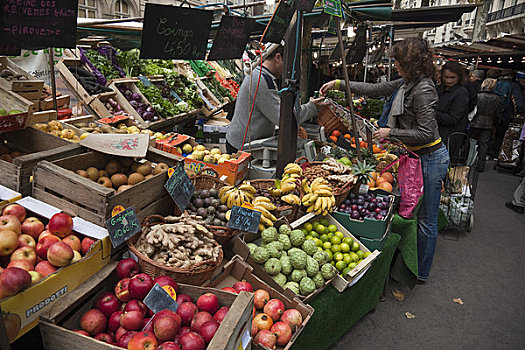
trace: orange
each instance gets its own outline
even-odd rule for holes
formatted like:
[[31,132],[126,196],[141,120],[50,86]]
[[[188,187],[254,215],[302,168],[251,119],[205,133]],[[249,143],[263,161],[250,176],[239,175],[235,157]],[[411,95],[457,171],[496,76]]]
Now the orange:
[[333,136],[328,137],[335,143],[336,143],[338,139],[337,137],[332,135]]
[[392,191],[392,186],[390,183],[386,182],[383,182],[378,185],[379,190],[380,189],[385,190],[385,191],[390,192]]
[[366,184],[367,185],[370,187],[375,187],[375,182],[373,178],[370,178]]
[[332,137],[333,136],[339,137],[341,134],[342,133],[338,130],[334,130],[332,133]]
[[350,140],[353,138],[349,135],[351,134],[345,134],[344,137],[345,139]]
[[381,176],[384,178],[391,184],[393,183],[394,179],[393,175],[389,172],[384,172]]
[[379,176],[376,180],[376,185],[378,185],[383,182],[388,182],[387,179],[382,176]]
[[377,180],[378,176],[379,178],[379,173],[374,171],[375,172],[371,172],[371,175],[374,180]]

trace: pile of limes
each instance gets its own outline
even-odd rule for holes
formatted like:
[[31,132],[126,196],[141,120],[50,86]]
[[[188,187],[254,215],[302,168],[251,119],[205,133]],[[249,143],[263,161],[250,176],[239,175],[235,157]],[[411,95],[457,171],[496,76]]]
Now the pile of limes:
[[350,237],[345,237],[343,233],[339,231],[336,225],[330,224],[327,219],[323,217],[304,224],[301,230],[306,234],[306,239],[310,239],[314,240],[319,250],[326,252],[330,262],[338,271],[344,277],[364,259],[372,253],[362,251],[359,243],[355,241]]

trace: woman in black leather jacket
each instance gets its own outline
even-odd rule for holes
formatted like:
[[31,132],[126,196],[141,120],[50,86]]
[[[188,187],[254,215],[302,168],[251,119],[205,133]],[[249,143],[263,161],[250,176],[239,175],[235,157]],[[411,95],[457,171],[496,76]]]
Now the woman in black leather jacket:
[[[387,120],[381,120],[380,127],[373,137],[386,139],[390,138],[401,141],[420,157],[424,184],[424,193],[418,213],[418,276],[419,282],[423,283],[428,279],[436,246],[438,231],[438,218],[441,193],[441,185],[446,175],[449,162],[448,152],[439,135],[435,109],[438,97],[432,80],[435,72],[432,53],[427,42],[418,38],[409,38],[396,44],[392,49],[396,69],[402,78],[396,81],[374,84],[350,82],[350,87],[352,91],[360,95],[373,96],[391,96],[392,101]],[[345,83],[337,80],[325,84],[319,91],[324,94],[331,89],[337,88]]]

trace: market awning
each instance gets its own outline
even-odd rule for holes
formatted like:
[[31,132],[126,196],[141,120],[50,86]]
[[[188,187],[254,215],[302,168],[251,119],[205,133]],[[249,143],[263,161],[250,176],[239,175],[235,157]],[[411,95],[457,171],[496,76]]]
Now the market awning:
[[525,34],[514,34],[492,39],[485,41],[472,43],[470,42],[461,42],[445,45],[436,45],[435,50],[438,53],[444,56],[451,57],[473,57],[479,55],[525,54]]

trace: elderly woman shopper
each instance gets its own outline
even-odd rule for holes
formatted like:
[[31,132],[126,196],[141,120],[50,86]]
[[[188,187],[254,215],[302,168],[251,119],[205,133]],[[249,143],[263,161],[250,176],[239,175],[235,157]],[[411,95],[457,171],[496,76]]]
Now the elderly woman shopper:
[[[402,78],[395,81],[375,84],[351,82],[350,87],[356,94],[371,96],[390,96],[390,109],[384,113],[379,123],[381,127],[374,136],[379,138],[399,140],[420,157],[424,184],[424,193],[418,213],[418,234],[417,241],[419,282],[423,283],[428,279],[435,251],[438,233],[438,217],[441,192],[441,184],[445,177],[449,162],[448,152],[439,135],[435,108],[438,98],[433,80],[435,70],[433,64],[433,58],[431,49],[426,41],[418,38],[410,38],[396,44],[392,49],[396,70]],[[319,90],[323,95],[329,90],[345,84],[337,79],[326,84]]]

